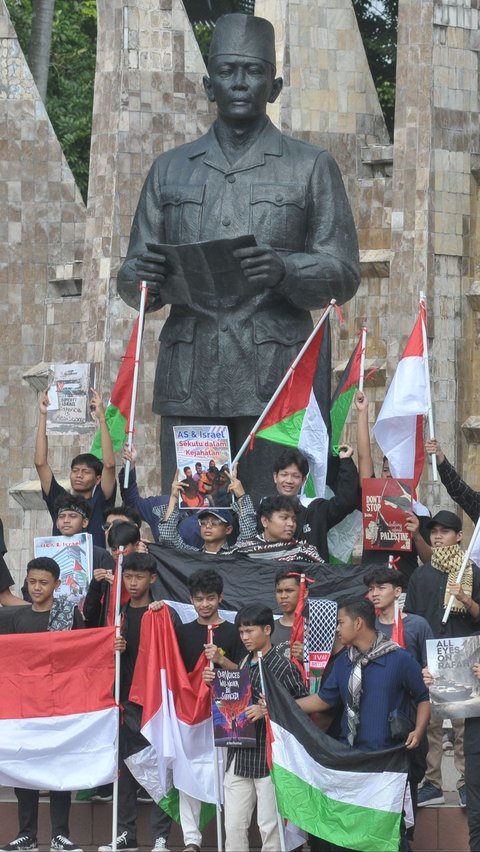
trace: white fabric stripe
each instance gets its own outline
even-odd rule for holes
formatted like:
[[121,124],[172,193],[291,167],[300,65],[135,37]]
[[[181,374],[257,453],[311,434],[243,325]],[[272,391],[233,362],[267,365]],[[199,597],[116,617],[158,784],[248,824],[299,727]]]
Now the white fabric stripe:
[[307,457],[317,496],[323,497],[325,488],[327,471],[329,435],[323,417],[312,389],[304,417],[299,437],[298,447]]
[[[214,776],[214,749],[212,717],[191,726],[177,718],[174,698],[170,690],[163,689],[163,695],[168,694],[168,705],[163,702],[157,713],[142,727],[142,733],[154,748],[156,752],[160,779],[165,779],[165,790],[169,790],[168,781],[169,769],[172,773],[174,787],[204,802],[216,802]],[[160,677],[165,676],[163,670]]]
[[423,358],[416,356],[408,356],[400,360],[373,430],[375,437],[384,454],[388,457],[392,476],[396,477],[413,478],[415,466],[417,416],[427,412],[427,399],[425,374]]
[[53,717],[0,720],[0,784],[34,789],[65,790],[87,789],[113,781],[116,776],[116,759],[118,728],[118,709],[116,707],[94,712]]
[[[317,763],[291,733],[272,722],[275,739],[272,750],[273,762],[299,777],[305,782],[316,789],[320,789],[327,796],[336,801],[357,806],[366,807],[379,811],[398,812],[403,811],[406,778],[406,773],[385,772],[381,773],[359,773],[329,769]],[[319,787],[319,773],[321,773],[321,787]]]

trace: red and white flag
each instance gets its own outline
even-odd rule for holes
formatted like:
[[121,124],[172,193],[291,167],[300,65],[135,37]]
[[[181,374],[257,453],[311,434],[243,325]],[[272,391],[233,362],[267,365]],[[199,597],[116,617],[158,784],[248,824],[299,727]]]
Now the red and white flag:
[[129,699],[143,707],[141,732],[152,746],[129,757],[126,762],[131,772],[158,803],[173,787],[203,802],[217,803],[215,776],[213,728],[211,713],[211,692],[200,676],[207,663],[202,653],[194,671],[187,674],[179,649],[168,606],[158,611],[147,611],[142,620],[139,650]]
[[391,474],[394,478],[412,479],[416,488],[424,466],[423,419],[429,410],[428,393],[425,368],[424,331],[426,319],[425,305],[422,300],[418,318],[391,382],[373,430],[377,442],[388,460]]
[[117,769],[118,708],[113,697],[114,667],[114,627],[66,632],[52,632],[0,636],[0,784],[33,789],[70,790],[95,787],[115,780]]

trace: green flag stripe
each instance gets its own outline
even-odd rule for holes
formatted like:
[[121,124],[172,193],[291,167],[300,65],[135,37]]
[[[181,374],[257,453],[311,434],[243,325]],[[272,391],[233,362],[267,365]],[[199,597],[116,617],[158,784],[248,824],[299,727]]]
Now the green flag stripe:
[[[126,418],[121,413],[118,408],[110,403],[107,407],[105,414],[107,425],[111,437],[114,452],[118,452],[122,449],[126,439]],[[97,430],[90,451],[94,455],[102,460],[102,450],[101,445],[100,430]]]
[[331,420],[331,446],[338,446],[341,436],[352,402],[357,386],[354,385],[336,399],[332,406],[330,414]]
[[[303,830],[334,844],[363,852],[398,852],[401,813],[381,811],[334,800],[289,771],[274,763],[271,773],[276,792],[277,805],[281,816],[289,820]],[[361,773],[359,779],[359,787],[362,783]],[[339,773],[339,783],[341,783],[341,773]]]
[[[179,791],[173,786],[169,791],[166,796],[161,799],[158,803],[159,807],[172,818],[175,823],[180,824]],[[202,802],[201,805],[199,825],[200,830],[203,830],[215,816],[216,812],[216,806],[211,803],[206,803]]]
[[261,438],[287,446],[297,448],[299,440],[306,409],[302,409],[287,417],[273,425],[257,432],[256,437]]

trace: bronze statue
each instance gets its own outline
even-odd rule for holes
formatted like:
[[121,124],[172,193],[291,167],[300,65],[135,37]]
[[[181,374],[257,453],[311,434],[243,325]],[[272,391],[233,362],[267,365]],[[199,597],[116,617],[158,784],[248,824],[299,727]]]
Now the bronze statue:
[[[164,153],[155,160],[144,184],[133,223],[127,257],[118,275],[118,292],[130,306],[139,307],[139,278],[149,282],[147,311],[154,311],[169,303],[173,308],[162,330],[154,391],[153,410],[161,415],[162,483],[166,491],[174,474],[173,425],[184,423],[228,423],[234,451],[244,439],[312,329],[310,310],[325,306],[333,296],[341,304],[354,295],[360,280],[357,239],[352,214],[338,167],[328,152],[282,134],[267,117],[266,107],[280,96],[283,80],[275,76],[274,28],[266,19],[232,13],[219,19],[213,34],[204,86],[208,99],[217,104],[217,118],[207,134],[193,142]],[[241,288],[233,275],[230,293],[228,274],[219,293],[197,289],[186,299],[181,271],[161,245],[199,244],[203,241],[226,240],[250,235],[255,237],[231,253],[239,269]],[[251,476],[244,471],[242,476],[252,488]],[[266,494],[256,475],[257,490]],[[266,473],[271,491],[271,467]]]

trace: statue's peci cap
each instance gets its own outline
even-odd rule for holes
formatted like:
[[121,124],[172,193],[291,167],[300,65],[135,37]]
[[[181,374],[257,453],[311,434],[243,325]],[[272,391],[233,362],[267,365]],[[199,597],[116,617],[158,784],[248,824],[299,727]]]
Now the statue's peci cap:
[[217,20],[211,42],[209,53],[209,61],[214,57],[226,54],[239,55],[264,60],[276,68],[275,41],[275,34],[273,26],[269,21],[263,18],[239,13],[223,15]]

